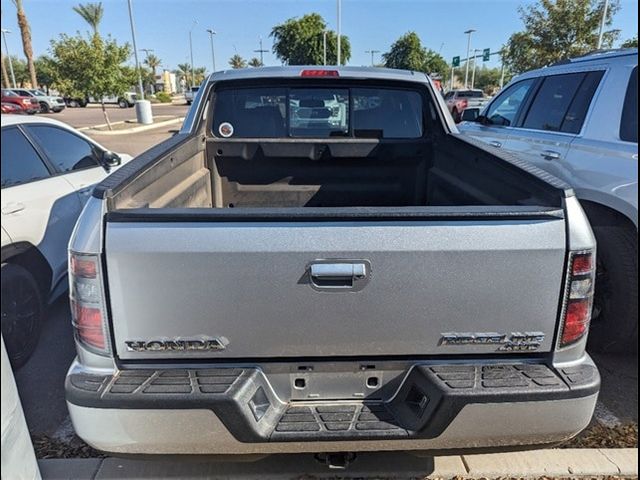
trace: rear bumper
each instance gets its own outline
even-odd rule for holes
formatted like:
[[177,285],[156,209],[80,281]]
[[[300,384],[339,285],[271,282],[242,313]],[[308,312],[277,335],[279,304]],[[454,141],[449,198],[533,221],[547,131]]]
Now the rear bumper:
[[398,387],[383,400],[300,401],[290,402],[281,400],[272,389],[267,376],[258,368],[217,368],[186,370],[125,370],[112,375],[90,375],[73,365],[66,379],[67,402],[75,429],[79,436],[96,448],[115,453],[165,454],[173,453],[204,454],[387,450],[461,450],[556,443],[572,437],[588,425],[594,410],[600,381],[597,370],[590,360],[572,368],[556,369],[541,364],[443,365],[415,365],[407,371]]

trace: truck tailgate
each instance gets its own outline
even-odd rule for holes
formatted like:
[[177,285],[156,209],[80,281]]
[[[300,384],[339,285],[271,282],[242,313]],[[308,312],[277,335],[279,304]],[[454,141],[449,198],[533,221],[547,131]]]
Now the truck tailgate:
[[350,356],[382,356],[513,353],[513,346],[534,336],[534,344],[524,350],[543,352],[552,350],[565,264],[565,219],[551,216],[527,217],[343,221],[202,221],[154,221],[151,215],[142,222],[124,218],[106,223],[105,251],[114,351],[121,360],[174,358],[262,358]]

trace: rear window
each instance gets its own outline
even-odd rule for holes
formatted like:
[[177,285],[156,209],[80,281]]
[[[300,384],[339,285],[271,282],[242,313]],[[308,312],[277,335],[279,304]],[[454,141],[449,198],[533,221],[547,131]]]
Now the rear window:
[[460,98],[483,98],[484,96],[483,92],[481,91],[461,91],[457,92],[457,97]]
[[636,65],[631,74],[625,97],[621,120],[620,133],[620,138],[625,141],[638,143],[638,137],[638,69]]
[[309,138],[347,137],[374,138],[418,138],[423,136],[423,104],[421,95],[416,91],[402,89],[368,88],[292,88],[265,87],[221,90],[216,94],[213,114],[215,135],[220,137],[253,138],[275,138],[286,137]]

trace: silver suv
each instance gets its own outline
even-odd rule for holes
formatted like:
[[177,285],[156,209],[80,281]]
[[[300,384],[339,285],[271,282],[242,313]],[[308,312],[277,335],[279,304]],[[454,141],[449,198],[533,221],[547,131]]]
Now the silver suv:
[[571,184],[588,216],[598,242],[598,275],[590,340],[600,349],[621,350],[637,343],[637,271],[638,123],[637,100],[638,78],[638,57],[637,48],[593,53],[520,75],[492,100],[474,122],[463,122],[459,127],[460,131],[499,148],[512,152]]

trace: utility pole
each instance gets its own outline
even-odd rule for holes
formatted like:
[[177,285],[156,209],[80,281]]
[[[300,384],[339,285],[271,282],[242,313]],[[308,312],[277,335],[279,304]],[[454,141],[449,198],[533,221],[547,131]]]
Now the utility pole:
[[140,96],[140,100],[144,100],[144,91],[139,61],[138,56],[138,52],[136,44],[136,40],[134,23],[132,9],[132,4],[131,0],[128,0],[128,7],[132,37],[134,56],[136,68],[138,75],[138,84]]
[[193,54],[192,33],[193,29],[198,23],[198,21],[194,19],[190,30],[189,31],[189,42],[190,52],[191,74],[191,88],[193,88],[195,79],[194,76],[194,69]]
[[469,58],[471,39],[471,35],[477,30],[471,29],[468,30],[464,32],[468,37],[467,52],[467,56],[465,72],[465,78],[464,87],[467,88],[468,86],[468,82],[469,64],[470,58]]
[[11,57],[9,52],[8,45],[6,38],[6,34],[11,32],[10,30],[6,29],[1,29],[2,35],[5,45],[6,55],[8,59],[11,77],[12,82],[14,90],[16,88],[17,88],[14,71]]
[[371,55],[371,65],[373,68],[374,64],[374,56],[376,53],[380,53],[380,51],[378,50],[368,50],[364,52],[366,53],[370,53]]
[[604,32],[604,27],[605,27],[609,1],[605,0],[604,5],[602,17],[600,26],[597,47],[597,49],[600,50],[602,45]]
[[452,62],[451,72],[450,85],[450,90],[453,90],[454,81],[455,69]]
[[325,30],[323,32],[323,65],[327,66],[327,36],[328,32],[329,31]]
[[259,48],[258,50],[254,50],[254,53],[259,53],[260,55],[260,60],[261,66],[264,66],[263,57],[263,53],[265,53],[269,51],[265,49],[263,49],[263,44],[262,39],[260,36],[259,43]]
[[501,74],[500,85],[500,89],[502,89],[504,84],[505,70],[504,58],[503,56],[504,52],[502,51],[500,51],[501,61]]
[[337,65],[340,66],[341,64],[341,0],[337,0]]
[[212,29],[208,29],[206,30],[210,37],[210,41],[212,60],[212,64],[213,70],[211,71],[215,72],[216,70],[215,55],[214,48],[213,37],[216,33],[217,32]]
[[471,84],[471,89],[475,88],[474,87],[476,70],[477,62],[477,53],[481,51],[482,50],[474,49],[473,52],[474,52],[473,61],[473,68]]

